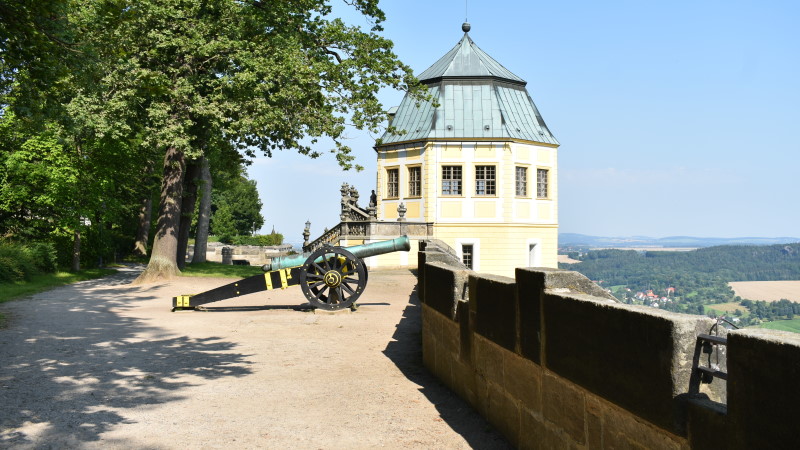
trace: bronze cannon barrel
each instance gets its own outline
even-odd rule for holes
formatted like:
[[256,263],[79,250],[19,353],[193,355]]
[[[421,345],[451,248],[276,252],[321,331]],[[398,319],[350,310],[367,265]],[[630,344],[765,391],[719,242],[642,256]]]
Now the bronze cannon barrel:
[[[341,247],[357,257],[362,258],[400,251],[410,251],[410,239],[406,236],[402,236],[395,239],[348,247]],[[283,256],[273,259],[271,263],[263,265],[262,269],[266,272],[288,268],[302,266],[312,253],[303,253],[303,254]]]

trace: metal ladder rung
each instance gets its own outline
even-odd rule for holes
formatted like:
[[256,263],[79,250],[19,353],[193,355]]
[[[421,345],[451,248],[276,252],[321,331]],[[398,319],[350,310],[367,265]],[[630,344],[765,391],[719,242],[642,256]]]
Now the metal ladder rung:
[[713,335],[703,334],[699,334],[698,336],[698,340],[701,340],[710,342],[719,345],[727,345],[727,338]]
[[716,378],[722,379],[727,381],[728,377],[728,373],[724,372],[706,367],[702,366],[700,366],[695,369],[700,372],[708,374]]

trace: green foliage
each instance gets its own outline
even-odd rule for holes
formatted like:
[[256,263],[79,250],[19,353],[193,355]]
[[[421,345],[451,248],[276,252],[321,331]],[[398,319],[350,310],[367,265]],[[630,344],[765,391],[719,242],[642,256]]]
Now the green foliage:
[[30,71],[39,78],[43,78],[54,73],[59,61],[70,55],[69,49],[72,43],[72,36],[66,17],[67,0],[36,0],[20,1],[0,1],[0,52],[3,56],[0,66],[0,91],[5,91],[18,73],[22,70]]
[[136,169],[141,161],[126,156],[129,147],[122,143],[102,142],[77,148],[66,144],[58,135],[56,126],[50,123],[43,132],[27,128],[26,123],[7,110],[0,121],[0,227],[10,238],[30,240],[45,240],[56,245],[59,266],[70,267],[74,235],[77,230],[82,234],[81,256],[83,265],[93,265],[102,258],[105,262],[112,259],[115,252],[129,247],[135,223],[129,219],[134,216],[138,201],[137,195],[147,183]]
[[795,315],[800,315],[800,303],[790,301],[786,299],[782,299],[776,302],[756,301],[743,301],[742,304],[750,312],[750,316],[763,320],[770,321],[782,319],[794,319]]
[[[270,157],[275,150],[294,150],[314,158],[321,154],[314,145],[323,137],[333,142],[331,151],[342,168],[358,168],[343,135],[346,123],[376,132],[387,117],[376,96],[383,86],[407,91],[421,99],[426,95],[409,68],[394,55],[391,42],[379,34],[384,16],[376,0],[343,1],[371,25],[369,31],[337,19],[328,0],[278,2],[214,0],[129,0],[101,1],[42,0],[0,3],[0,201],[0,228],[6,236],[55,242],[62,265],[70,256],[73,237],[81,235],[83,263],[111,259],[126,236],[135,234],[136,207],[153,189],[149,175],[169,151],[177,167],[204,154],[216,170],[241,163],[242,155],[253,156],[257,150]],[[251,234],[263,225],[258,196],[236,194],[217,203],[216,232],[226,238]],[[159,241],[177,235],[166,207],[158,224]],[[164,178],[169,189],[163,205],[175,205],[180,172]]]
[[49,243],[16,244],[7,242],[0,242],[0,283],[6,283],[18,281],[28,281],[35,275],[45,273],[51,273],[56,271],[56,252],[54,246]]
[[236,223],[233,217],[232,205],[224,204],[217,209],[212,218],[211,230],[218,238],[219,242],[227,244],[232,243],[233,237],[237,235],[238,231],[236,227]]
[[268,246],[276,246],[282,244],[284,238],[282,234],[278,233],[271,233],[267,235],[241,236],[236,236],[232,238],[230,243],[234,245]]
[[210,140],[224,138],[247,155],[258,149],[270,157],[274,150],[293,149],[315,158],[320,153],[310,146],[323,136],[333,139],[337,161],[344,169],[354,166],[351,150],[342,140],[346,121],[375,132],[385,118],[385,108],[377,101],[377,91],[386,86],[425,95],[410,71],[392,52],[393,43],[378,34],[384,17],[377,0],[345,2],[375,25],[368,32],[332,16],[332,8],[327,0],[314,0],[299,2],[235,2],[228,0],[191,1],[183,0],[125,0],[114,2],[70,2],[65,25],[71,30],[76,49],[84,53],[84,59],[64,62],[71,70],[69,81],[77,85],[63,90],[65,108],[75,126],[99,136],[124,137],[139,133],[148,148],[163,149],[171,146],[191,157],[198,157]]
[[791,332],[800,333],[800,319],[794,319],[790,320],[778,320],[773,322],[769,322],[759,325],[760,328],[764,328]]
[[212,213],[210,225],[210,232],[220,237],[221,242],[230,243],[233,236],[250,236],[264,224],[264,219],[261,213],[262,204],[260,200],[255,181],[247,179],[244,167],[239,167],[240,173],[234,176],[228,176],[222,173],[214,184],[214,188],[212,192]]

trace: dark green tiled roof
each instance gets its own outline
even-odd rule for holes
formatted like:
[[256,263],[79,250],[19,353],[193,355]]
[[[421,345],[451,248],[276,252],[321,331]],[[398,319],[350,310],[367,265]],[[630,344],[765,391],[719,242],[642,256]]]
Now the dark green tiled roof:
[[396,110],[392,124],[397,130],[397,134],[385,133],[381,140],[382,145],[403,142],[433,139],[447,139],[460,140],[479,138],[516,139],[558,145],[558,141],[549,130],[524,86],[525,82],[479,49],[465,32],[464,38],[452,50],[419,76],[420,80],[428,85],[430,95],[438,100],[439,107],[434,109],[430,102],[418,102],[406,96]]
[[418,77],[422,82],[434,80],[445,77],[459,78],[482,77],[494,77],[512,82],[525,84],[525,81],[508,70],[482,50],[474,42],[466,32],[458,44],[429,68],[421,73]]

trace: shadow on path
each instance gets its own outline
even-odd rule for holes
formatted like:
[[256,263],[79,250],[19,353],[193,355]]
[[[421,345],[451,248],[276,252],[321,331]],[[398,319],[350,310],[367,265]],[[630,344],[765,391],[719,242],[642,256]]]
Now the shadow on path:
[[415,286],[396,331],[393,336],[394,340],[387,345],[384,353],[402,372],[409,379],[420,386],[420,390],[437,409],[443,419],[451,428],[462,436],[473,448],[490,449],[509,449],[513,448],[502,435],[495,431],[491,425],[468,404],[432,375],[424,366],[422,356],[422,340],[421,335],[422,325],[420,301],[417,296],[417,286]]
[[251,373],[246,355],[235,352],[235,345],[220,338],[198,339],[175,335],[165,330],[145,324],[143,320],[119,315],[156,296],[146,294],[155,287],[127,285],[138,274],[138,270],[127,270],[103,279],[78,283],[36,295],[31,299],[7,303],[3,308],[11,311],[13,319],[8,328],[0,332],[0,447],[57,443],[69,446],[100,439],[101,434],[127,421],[118,410],[135,409],[179,400],[186,397],[185,388],[198,384],[203,380],[243,376]]

